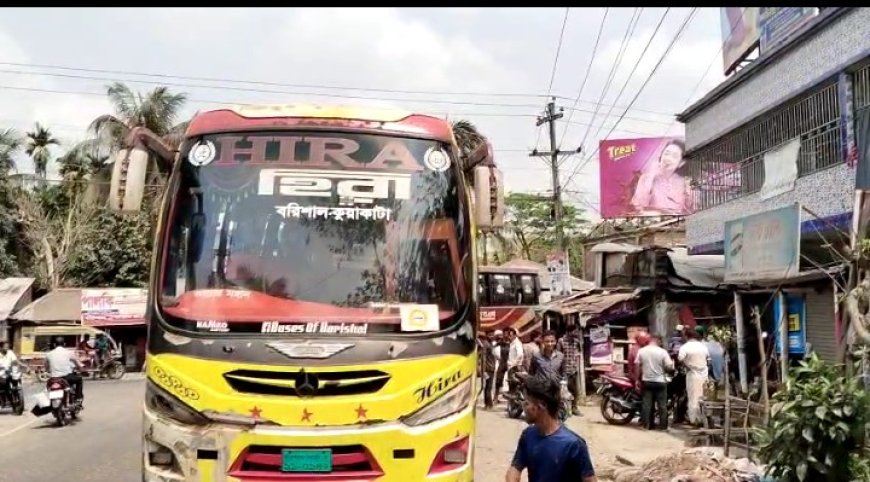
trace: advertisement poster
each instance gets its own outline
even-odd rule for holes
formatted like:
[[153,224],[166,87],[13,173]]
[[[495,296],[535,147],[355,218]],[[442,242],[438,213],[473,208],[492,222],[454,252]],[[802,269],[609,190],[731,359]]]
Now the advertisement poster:
[[107,288],[105,289],[82,289],[81,294],[81,321],[83,325],[94,326],[139,325],[144,323],[147,301],[147,290],[136,288]]
[[564,296],[569,296],[572,292],[569,259],[566,252],[561,251],[548,254],[546,260],[550,283],[549,289],[552,299]]
[[613,352],[612,345],[608,340],[608,342],[593,344],[590,345],[590,365],[611,365],[613,361]]
[[761,7],[758,16],[758,26],[760,41],[760,50],[762,54],[769,51],[774,47],[784,42],[819,13],[818,7]]
[[[786,295],[788,333],[789,353],[796,355],[803,355],[806,350],[805,309],[805,298],[802,296],[790,295]],[[773,307],[774,319],[781,320],[781,308],[779,303],[774,303]],[[776,347],[777,353],[779,353],[781,344],[778,325],[775,330],[776,336]]]
[[720,7],[720,14],[722,41],[723,45],[722,49],[724,73],[729,72],[740,62],[759,40],[760,33],[758,26],[759,7]]
[[725,274],[724,278],[726,282],[742,282],[772,279],[785,279],[796,274],[799,270],[800,240],[800,206],[795,204],[786,207],[726,222],[724,230]]
[[684,156],[685,147],[683,139],[671,137],[602,140],[599,144],[601,212],[602,218],[617,218],[691,214],[693,210],[692,193],[687,175]]

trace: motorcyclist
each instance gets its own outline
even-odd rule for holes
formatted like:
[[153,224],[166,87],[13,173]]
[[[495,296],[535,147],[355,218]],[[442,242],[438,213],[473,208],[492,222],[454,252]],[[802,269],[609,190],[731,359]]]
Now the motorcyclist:
[[47,354],[45,359],[46,367],[50,378],[65,378],[74,392],[76,400],[80,403],[83,401],[83,384],[81,375],[75,369],[82,370],[83,368],[74,351],[70,350],[65,347],[63,338],[59,337],[50,342],[51,349]]

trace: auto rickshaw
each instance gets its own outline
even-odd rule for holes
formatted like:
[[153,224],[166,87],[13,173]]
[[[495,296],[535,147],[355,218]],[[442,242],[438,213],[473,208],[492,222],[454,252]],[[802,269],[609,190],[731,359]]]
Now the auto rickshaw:
[[[126,368],[121,355],[121,348],[108,333],[93,327],[71,324],[56,324],[50,325],[23,326],[16,332],[13,343],[13,349],[17,354],[21,363],[28,371],[42,381],[48,381],[48,374],[45,368],[45,355],[50,349],[50,343],[52,339],[63,338],[66,347],[74,349],[84,369],[81,375],[96,378],[107,377],[111,379],[121,379],[125,373]],[[94,341],[99,334],[106,337],[109,343],[109,351],[103,360],[98,361],[95,351],[82,345],[86,334]]]

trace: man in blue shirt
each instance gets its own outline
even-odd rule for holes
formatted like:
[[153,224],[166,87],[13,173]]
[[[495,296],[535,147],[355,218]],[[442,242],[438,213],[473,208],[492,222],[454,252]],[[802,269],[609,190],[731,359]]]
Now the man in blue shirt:
[[557,417],[559,405],[560,386],[558,382],[546,376],[532,376],[526,380],[525,418],[531,425],[525,429],[519,440],[516,452],[505,478],[506,482],[520,482],[522,470],[529,469],[529,482],[597,482],[596,476],[585,440],[561,424]]

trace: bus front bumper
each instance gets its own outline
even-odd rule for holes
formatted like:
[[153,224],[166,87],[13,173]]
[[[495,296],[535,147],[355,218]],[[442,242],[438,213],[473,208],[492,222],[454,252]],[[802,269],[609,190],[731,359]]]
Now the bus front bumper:
[[[469,482],[473,480],[474,412],[472,405],[461,412],[426,425],[412,427],[396,422],[336,427],[303,428],[271,426],[243,427],[225,424],[213,424],[201,427],[182,424],[144,407],[143,482],[265,482],[294,482],[298,481],[361,482],[365,481],[394,482],[422,481]],[[283,471],[281,450],[286,448],[310,449],[332,448],[333,471],[329,473],[296,473]]]

